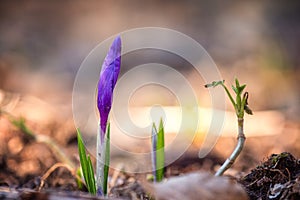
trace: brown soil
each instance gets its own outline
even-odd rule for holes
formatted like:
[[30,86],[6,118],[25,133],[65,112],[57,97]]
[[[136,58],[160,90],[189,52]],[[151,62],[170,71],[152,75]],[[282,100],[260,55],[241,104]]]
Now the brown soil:
[[300,159],[296,159],[289,153],[285,152],[280,154],[273,154],[264,162],[251,171],[248,175],[240,179],[240,183],[243,184],[247,192],[251,199],[255,200],[259,199],[264,200],[270,200],[268,199],[277,200],[289,199],[293,200],[300,199]]

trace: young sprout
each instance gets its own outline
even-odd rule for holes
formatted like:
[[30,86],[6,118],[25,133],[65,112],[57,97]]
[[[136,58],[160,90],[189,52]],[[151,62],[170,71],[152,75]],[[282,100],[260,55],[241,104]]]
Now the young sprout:
[[245,111],[248,114],[253,115],[252,111],[248,106],[248,99],[249,95],[248,92],[243,93],[244,88],[245,89],[246,85],[240,85],[238,79],[235,79],[235,86],[232,85],[232,88],[236,95],[235,101],[228,89],[224,84],[225,81],[215,81],[210,84],[206,84],[205,86],[206,88],[213,87],[220,85],[224,88],[235,110],[236,116],[237,116],[238,126],[238,143],[236,147],[229,158],[227,159],[216,173],[215,175],[217,176],[221,176],[224,172],[232,166],[236,159],[239,155],[243,148],[244,144],[246,138],[244,134],[244,126],[243,128],[244,120],[244,115]]
[[164,163],[165,159],[164,150],[164,129],[162,119],[160,121],[158,133],[155,125],[153,122],[152,130],[152,134],[151,138],[152,144],[152,162],[153,174],[154,182],[158,182],[162,181],[164,173]]
[[121,39],[119,35],[113,42],[104,60],[100,74],[100,77],[98,82],[97,103],[97,107],[99,112],[100,118],[99,122],[97,138],[96,175],[96,182],[95,179],[92,164],[90,160],[89,155],[86,154],[83,142],[79,130],[78,131],[78,146],[80,158],[80,162],[82,167],[83,174],[88,189],[90,193],[95,194],[99,196],[107,195],[107,182],[109,169],[110,155],[110,124],[108,123],[108,119],[112,104],[113,95],[113,91],[117,81],[120,70],[121,60]]

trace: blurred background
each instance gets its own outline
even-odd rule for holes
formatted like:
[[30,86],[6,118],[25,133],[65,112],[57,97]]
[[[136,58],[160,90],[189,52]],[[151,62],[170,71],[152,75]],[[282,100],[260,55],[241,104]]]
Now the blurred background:
[[[13,106],[13,114],[17,116],[21,115],[40,125],[32,126],[38,131],[50,132],[41,128],[43,123],[48,125],[52,121],[63,121],[65,126],[74,131],[71,108],[73,83],[80,65],[91,50],[102,41],[115,34],[129,29],[150,26],[169,28],[179,31],[193,38],[205,48],[217,65],[228,86],[238,77],[242,83],[246,83],[250,96],[250,105],[255,114],[261,111],[273,111],[263,115],[257,115],[260,122],[276,117],[275,124],[273,122],[269,132],[276,131],[278,126],[288,128],[279,133],[291,132],[295,135],[299,135],[300,92],[299,88],[300,76],[300,1],[292,1],[223,1],[171,0],[173,1],[105,0],[97,1],[93,0],[81,1],[75,0],[55,1],[36,1],[32,0],[22,1],[2,0],[0,4],[0,101],[7,106]],[[58,139],[70,134],[64,130],[62,135],[55,125],[51,133]],[[139,105],[148,105],[147,98],[137,97]],[[175,105],[172,97],[165,105]],[[258,130],[257,124],[253,124],[254,130]],[[14,104],[14,99],[23,99]],[[193,78],[193,73],[186,72]],[[173,66],[180,70],[180,66]],[[279,118],[281,124],[277,124]]]
[[[4,90],[27,94],[32,94],[50,102],[58,101],[58,90],[71,91],[76,73],[87,54],[98,44],[112,35],[129,29],[148,26],[155,26],[173,29],[188,35],[200,43],[208,52],[216,63],[227,82],[232,83],[235,76],[239,77],[241,81],[248,84],[248,89],[251,93],[251,103],[254,110],[271,109],[279,109],[287,113],[290,118],[297,118],[300,111],[298,81],[299,81],[300,23],[299,15],[300,5],[298,1],[279,2],[265,1],[229,1],[225,3],[221,1],[124,1],[38,1],[8,1],[2,0],[0,6],[0,88]],[[70,101],[70,98],[63,98],[62,101]]]

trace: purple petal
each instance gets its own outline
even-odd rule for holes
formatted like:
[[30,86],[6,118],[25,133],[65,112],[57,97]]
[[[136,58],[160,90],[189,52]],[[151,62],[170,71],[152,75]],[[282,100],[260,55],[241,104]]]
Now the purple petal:
[[108,116],[111,108],[112,103],[113,91],[117,81],[120,69],[121,59],[121,39],[119,35],[118,37],[116,37],[111,46],[108,53],[105,58],[102,67],[98,84],[98,89],[97,106],[100,114],[101,142],[103,142],[105,133]]

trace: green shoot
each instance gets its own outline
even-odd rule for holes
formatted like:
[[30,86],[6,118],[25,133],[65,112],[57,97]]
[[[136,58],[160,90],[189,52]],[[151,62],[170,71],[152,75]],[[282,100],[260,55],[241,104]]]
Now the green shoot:
[[30,137],[34,138],[35,140],[36,138],[36,137],[34,133],[29,129],[25,123],[25,119],[22,117],[18,118],[20,119],[11,119],[11,123],[16,127],[18,128],[24,133]]
[[224,84],[225,81],[215,81],[210,84],[206,84],[205,86],[206,88],[213,87],[220,85],[223,87],[227,94],[235,110],[236,115],[238,120],[238,143],[236,147],[229,158],[227,159],[221,167],[216,173],[215,175],[218,176],[222,175],[225,171],[231,167],[242,150],[244,145],[245,139],[243,124],[244,124],[244,115],[245,111],[248,114],[253,115],[252,111],[248,106],[248,99],[249,95],[248,92],[243,93],[244,88],[245,89],[246,85],[240,85],[238,79],[235,79],[235,86],[232,85],[232,89],[236,95],[235,101],[228,89]]
[[165,160],[164,147],[164,129],[162,119],[160,121],[158,133],[155,125],[153,122],[152,133],[152,158],[153,174],[154,182],[159,182],[163,180],[164,172],[164,164]]
[[162,181],[164,174],[164,162],[165,158],[164,151],[164,129],[162,119],[160,121],[159,128],[157,136],[157,153],[156,151],[157,157],[157,165],[156,178],[157,182],[158,182]]
[[95,179],[94,172],[91,160],[89,155],[86,154],[86,152],[83,140],[79,129],[77,129],[78,148],[81,166],[82,171],[85,182],[88,190],[90,194],[96,195],[96,183]]
[[213,87],[220,85],[223,87],[227,94],[235,110],[236,114],[238,118],[243,118],[244,116],[244,111],[248,114],[252,115],[253,114],[251,110],[248,106],[248,96],[249,96],[248,92],[245,92],[242,98],[242,93],[246,86],[247,85],[240,85],[238,79],[235,79],[236,86],[233,86],[232,84],[232,89],[235,93],[236,95],[236,102],[234,99],[228,89],[224,84],[225,81],[214,81],[210,84],[206,84],[205,86],[206,88]]
[[82,181],[81,177],[82,177],[81,169],[79,166],[76,170],[76,176],[79,177],[80,177],[80,179],[76,179],[76,182],[79,190],[81,190],[83,187]]

